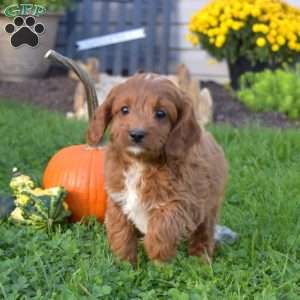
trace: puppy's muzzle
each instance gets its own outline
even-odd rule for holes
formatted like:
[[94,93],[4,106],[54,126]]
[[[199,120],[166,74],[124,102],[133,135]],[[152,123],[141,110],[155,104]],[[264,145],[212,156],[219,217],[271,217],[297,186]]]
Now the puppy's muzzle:
[[128,131],[129,137],[131,140],[133,142],[137,144],[142,142],[146,134],[145,130],[141,129],[136,129],[138,128],[134,129]]

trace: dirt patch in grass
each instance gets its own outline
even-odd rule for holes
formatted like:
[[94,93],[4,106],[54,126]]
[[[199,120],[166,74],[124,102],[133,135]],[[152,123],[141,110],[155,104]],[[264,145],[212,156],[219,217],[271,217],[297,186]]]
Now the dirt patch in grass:
[[[53,69],[50,73],[48,77],[43,79],[34,79],[23,82],[16,83],[12,82],[0,82],[0,97],[12,98],[22,102],[29,102],[53,110],[60,111],[65,113],[73,110],[73,97],[76,85],[76,81],[69,79],[63,71]],[[299,126],[300,122],[291,122],[284,114],[273,112],[255,113],[246,108],[243,104],[239,102],[231,92],[223,86],[211,81],[201,83],[203,87],[209,88],[213,96],[214,102],[214,113],[213,117],[214,121],[218,123],[223,122],[231,124],[235,126],[241,126],[250,123],[258,123],[264,126],[286,128]]]

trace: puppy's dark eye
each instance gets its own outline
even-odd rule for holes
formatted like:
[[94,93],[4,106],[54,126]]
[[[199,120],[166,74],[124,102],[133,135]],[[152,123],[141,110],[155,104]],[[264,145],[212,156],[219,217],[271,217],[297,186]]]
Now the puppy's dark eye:
[[123,106],[121,109],[121,113],[124,115],[127,115],[129,112],[129,108],[127,106]]
[[162,119],[166,117],[166,113],[162,110],[156,110],[155,113],[155,118],[160,119]]

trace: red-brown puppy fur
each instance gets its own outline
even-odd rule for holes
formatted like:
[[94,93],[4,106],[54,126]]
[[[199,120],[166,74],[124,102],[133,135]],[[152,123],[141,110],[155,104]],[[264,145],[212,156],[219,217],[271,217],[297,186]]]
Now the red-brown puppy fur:
[[[122,259],[135,263],[137,258],[137,239],[141,232],[144,236],[145,249],[150,259],[158,261],[167,261],[176,255],[177,246],[181,240],[187,239],[189,243],[189,255],[211,257],[214,249],[214,228],[218,218],[218,212],[221,204],[227,177],[227,167],[223,152],[211,135],[199,126],[196,121],[191,100],[170,81],[162,76],[151,74],[138,74],[113,89],[105,101],[97,111],[86,135],[90,144],[97,145],[101,139],[107,126],[111,123],[109,143],[106,156],[105,173],[106,189],[109,196],[105,222],[109,241],[112,251]],[[145,135],[137,144],[128,133],[136,129],[142,130]]]

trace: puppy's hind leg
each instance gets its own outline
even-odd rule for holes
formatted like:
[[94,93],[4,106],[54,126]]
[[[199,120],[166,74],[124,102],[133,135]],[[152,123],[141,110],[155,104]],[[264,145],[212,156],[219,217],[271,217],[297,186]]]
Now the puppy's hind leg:
[[204,220],[204,222],[200,224],[191,236],[189,240],[188,247],[188,249],[189,255],[196,256],[198,256],[202,258],[207,262],[211,262],[214,250],[215,245],[214,236],[214,232],[215,222],[214,218],[212,219],[208,219]]
[[134,226],[131,221],[127,219],[126,215],[124,215],[120,207],[109,199],[108,200],[107,210],[106,212],[105,223],[107,234],[109,244],[112,251],[122,260],[126,260],[135,265],[137,262],[137,235],[136,230]]

